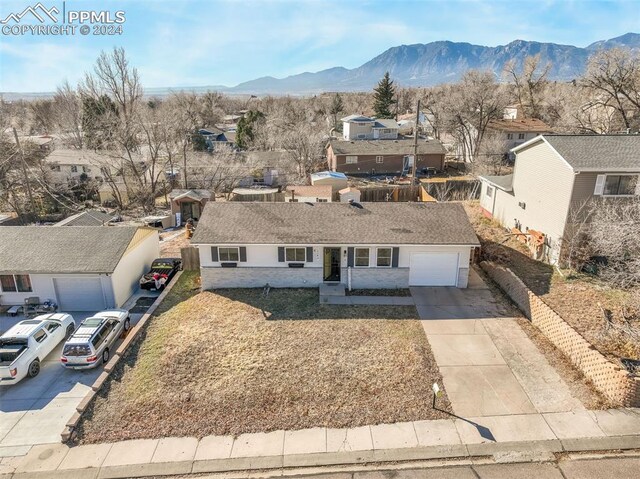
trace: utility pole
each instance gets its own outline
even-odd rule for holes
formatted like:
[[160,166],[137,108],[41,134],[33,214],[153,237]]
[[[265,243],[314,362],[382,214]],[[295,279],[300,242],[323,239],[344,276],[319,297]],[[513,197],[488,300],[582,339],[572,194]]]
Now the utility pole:
[[26,164],[23,151],[15,127],[13,127],[13,132],[16,143],[21,160],[22,169],[24,177],[30,204],[30,213],[34,215],[36,214],[36,210],[34,200],[31,189],[29,178],[27,171]]
[[416,112],[416,116],[414,128],[414,134],[413,163],[410,170],[411,172],[410,176],[411,178],[411,196],[415,201],[415,191],[414,187],[416,172],[416,167],[418,159],[418,129],[420,114],[420,98],[417,102]]

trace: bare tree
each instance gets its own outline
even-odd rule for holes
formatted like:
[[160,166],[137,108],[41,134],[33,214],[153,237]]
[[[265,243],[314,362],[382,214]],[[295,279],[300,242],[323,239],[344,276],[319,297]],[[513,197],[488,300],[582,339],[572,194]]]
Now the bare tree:
[[589,60],[586,72],[581,82],[595,93],[604,95],[606,103],[615,108],[622,118],[625,128],[633,128],[633,118],[640,110],[640,56],[628,50],[615,48],[610,50],[601,50],[595,53]]
[[59,131],[68,144],[77,149],[82,149],[84,145],[82,127],[82,102],[80,96],[71,86],[66,80],[63,84],[58,87],[54,99],[54,107],[56,116],[55,120],[58,127]]
[[548,75],[552,66],[549,62],[544,66],[540,66],[540,54],[526,57],[523,62],[521,68],[518,69],[516,60],[509,60],[505,65],[504,72],[508,79],[513,82],[514,90],[519,103],[522,107],[526,117],[533,118],[540,118],[542,113],[542,102],[544,93],[548,83]]

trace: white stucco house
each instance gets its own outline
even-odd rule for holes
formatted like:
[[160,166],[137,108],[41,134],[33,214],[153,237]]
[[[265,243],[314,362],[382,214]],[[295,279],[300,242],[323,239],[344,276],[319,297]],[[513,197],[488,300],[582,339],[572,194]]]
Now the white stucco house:
[[291,185],[286,188],[284,200],[286,202],[331,202],[333,197],[333,189],[331,185],[319,185],[315,186],[299,185]]
[[409,286],[467,286],[472,251],[480,245],[462,206],[454,203],[253,203],[231,202],[227,203],[208,203],[191,243],[200,250],[202,289],[257,287],[317,287],[324,283],[342,283],[353,288],[405,288]]
[[58,303],[60,311],[96,311],[107,308],[121,307],[137,289],[140,278],[160,252],[158,232],[152,228],[129,226],[78,226],[56,227],[32,226],[0,227],[0,305],[22,305],[27,297],[39,297],[42,302],[50,299]]

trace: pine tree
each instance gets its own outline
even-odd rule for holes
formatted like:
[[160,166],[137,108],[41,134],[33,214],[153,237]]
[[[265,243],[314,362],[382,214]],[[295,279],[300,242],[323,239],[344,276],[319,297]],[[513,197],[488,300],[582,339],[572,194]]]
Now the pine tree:
[[390,80],[389,72],[386,72],[384,76],[380,81],[374,91],[374,104],[373,106],[376,117],[380,119],[388,119],[395,118],[391,108],[396,102],[395,98],[395,90],[392,79]]
[[333,127],[336,128],[338,127],[337,120],[337,115],[344,110],[344,105],[341,96],[337,92],[332,101],[330,109],[330,113],[333,117]]

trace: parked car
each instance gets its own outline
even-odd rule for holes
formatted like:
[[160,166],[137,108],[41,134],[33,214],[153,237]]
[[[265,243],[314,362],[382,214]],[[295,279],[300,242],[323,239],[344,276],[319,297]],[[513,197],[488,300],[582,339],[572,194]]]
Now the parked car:
[[107,310],[85,319],[65,343],[62,353],[61,362],[66,368],[77,369],[87,369],[94,368],[99,364],[108,362],[111,353],[118,338],[124,331],[128,331],[130,327],[130,321],[129,312],[125,310]]
[[183,261],[179,258],[158,258],[153,261],[149,272],[145,273],[140,280],[140,285],[141,289],[152,290],[162,290],[165,286],[175,275],[180,269]]
[[55,348],[62,341],[73,334],[75,327],[75,321],[71,315],[63,313],[52,313],[21,321],[0,337],[0,383],[16,383],[28,376],[33,378],[40,373],[40,364]]

